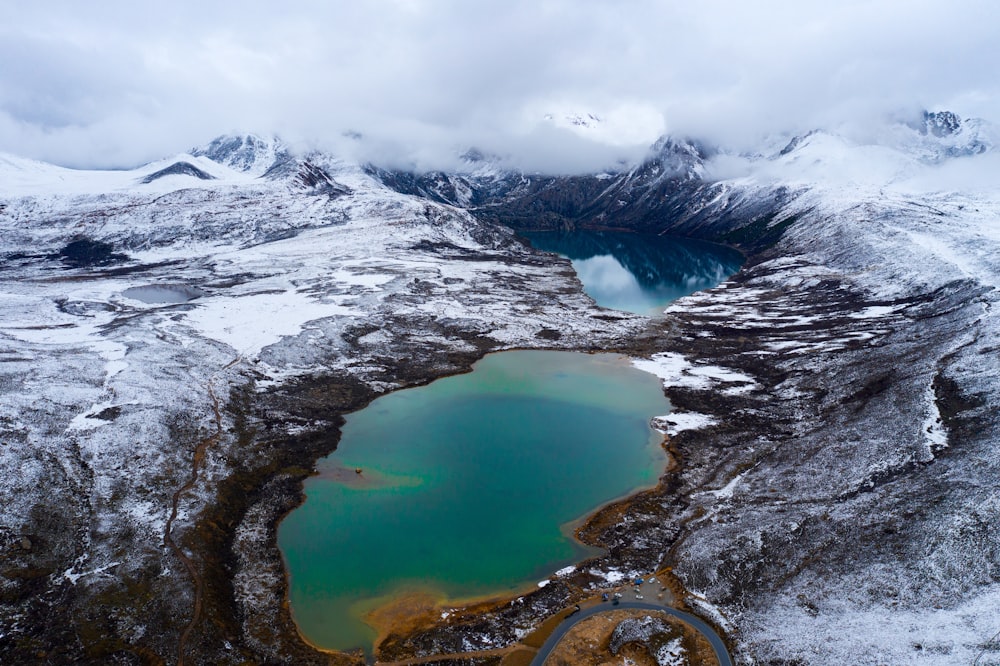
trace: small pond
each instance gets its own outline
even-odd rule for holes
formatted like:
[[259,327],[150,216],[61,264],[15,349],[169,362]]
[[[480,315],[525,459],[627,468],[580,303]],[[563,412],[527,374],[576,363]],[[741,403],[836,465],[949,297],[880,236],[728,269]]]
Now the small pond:
[[573,524],[606,502],[655,484],[666,463],[660,436],[649,428],[649,418],[670,411],[658,379],[633,367],[618,355],[536,351],[518,351],[489,355],[476,364],[473,372],[382,396],[362,411],[349,415],[337,450],[317,465],[319,473],[305,483],[306,501],[280,523],[278,538],[290,578],[291,610],[305,638],[324,648],[370,650],[376,633],[365,621],[368,612],[411,593],[422,593],[440,600],[472,599],[522,590],[592,553],[572,537]]
[[207,295],[208,293],[196,287],[180,284],[161,284],[131,287],[121,291],[124,297],[140,301],[149,304],[161,304],[184,303]]
[[666,236],[621,232],[579,230],[570,232],[521,232],[535,248],[569,257],[587,293],[601,306],[646,315],[660,314],[671,301],[694,292],[715,286],[737,271],[743,262],[743,256],[734,249],[707,242]]

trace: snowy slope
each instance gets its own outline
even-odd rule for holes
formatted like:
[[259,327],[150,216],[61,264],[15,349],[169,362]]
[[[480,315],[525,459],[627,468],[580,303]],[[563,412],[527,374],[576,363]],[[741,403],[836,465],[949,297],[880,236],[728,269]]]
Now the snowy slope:
[[190,151],[192,155],[206,158],[218,164],[226,166],[236,171],[257,177],[263,175],[276,165],[291,158],[289,150],[278,137],[262,137],[250,134],[244,135],[227,135],[218,137],[206,145],[198,147]]
[[[735,628],[742,663],[897,664],[995,663],[999,653],[991,638],[1000,627],[999,541],[992,527],[1000,516],[992,481],[1000,471],[996,448],[998,437],[1000,306],[1000,183],[986,123],[946,119],[949,132],[894,125],[886,131],[891,143],[862,142],[829,132],[814,132],[746,165],[742,177],[707,185],[715,205],[737,208],[746,200],[783,186],[790,192],[770,218],[772,227],[788,222],[779,241],[736,283],[680,301],[670,309],[696,338],[684,345],[704,363],[714,358],[762,382],[761,396],[710,414],[725,430],[690,441],[693,450],[707,446],[721,458],[691,453],[689,477],[708,487],[692,488],[692,520],[674,556],[678,573],[703,601],[715,601]],[[704,401],[704,394],[684,394],[684,376],[665,378],[681,402]],[[740,354],[727,347],[729,336],[739,336]],[[766,418],[766,426],[749,426],[754,418]],[[976,171],[986,178],[954,177]]]
[[[749,154],[695,148],[690,142],[662,139],[647,162],[613,174],[573,177],[521,175],[519,185],[476,201],[476,215],[531,229],[610,225],[661,233],[678,233],[739,244],[752,254],[751,265],[736,279],[673,304],[653,358],[637,364],[660,375],[677,412],[655,421],[679,450],[678,491],[624,512],[601,538],[617,553],[589,570],[598,580],[576,582],[600,587],[622,570],[642,573],[668,564],[695,596],[691,603],[732,632],[740,663],[911,664],[996,663],[998,658],[1000,542],[995,484],[1000,468],[996,445],[1000,436],[1000,355],[1000,177],[994,126],[944,112],[858,132],[827,130],[770,139]],[[414,187],[411,193],[436,200],[442,189]]]
[[[5,156],[0,164],[0,356],[0,496],[0,542],[13,550],[9,566],[47,572],[38,583],[26,578],[0,580],[0,648],[15,662],[24,657],[17,644],[74,645],[61,631],[95,632],[171,655],[197,592],[183,562],[164,546],[168,534],[178,543],[194,543],[194,559],[219,557],[189,539],[201,515],[217,509],[222,483],[270,466],[287,454],[265,437],[248,435],[247,414],[229,401],[234,394],[261,395],[331,375],[369,396],[457,369],[485,350],[513,346],[585,346],[633,332],[643,324],[636,317],[593,318],[600,311],[580,292],[569,268],[556,270],[514,240],[509,231],[487,227],[462,211],[392,192],[355,166],[329,156],[280,157],[274,143],[246,152],[247,141],[219,140],[216,152],[196,150],[126,172],[80,172]],[[128,295],[147,285],[180,285],[199,298],[172,303],[146,303]],[[338,403],[317,419],[267,422],[268,437],[311,429],[329,433]],[[170,521],[174,495],[193,474],[191,452],[198,442],[207,443],[205,457],[193,459],[198,480],[177,497],[176,520]],[[66,248],[85,239],[94,253],[67,261]],[[303,454],[297,465],[310,465],[315,454]],[[126,599],[155,598],[152,606]],[[36,618],[60,618],[51,625]]]

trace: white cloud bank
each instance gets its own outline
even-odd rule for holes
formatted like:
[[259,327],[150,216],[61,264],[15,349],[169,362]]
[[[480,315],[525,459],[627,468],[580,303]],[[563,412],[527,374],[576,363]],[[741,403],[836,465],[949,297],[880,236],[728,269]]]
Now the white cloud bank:
[[[675,4],[656,0],[608,3],[589,0],[518,0],[470,2],[459,0],[374,0],[370,2],[190,2],[152,3],[0,0],[0,150],[76,166],[128,166],[180,150],[228,131],[276,132],[289,138],[335,144],[346,129],[361,132],[398,161],[420,167],[442,164],[464,145],[515,156],[527,166],[552,171],[590,168],[639,155],[663,130],[730,142],[748,141],[763,132],[804,129],[848,121],[862,124],[890,113],[952,108],[963,114],[1000,118],[1000,82],[993,70],[998,58],[995,3],[964,0],[948,3],[902,0],[826,3],[711,1]],[[604,129],[560,128],[543,116],[591,112],[605,119]]]

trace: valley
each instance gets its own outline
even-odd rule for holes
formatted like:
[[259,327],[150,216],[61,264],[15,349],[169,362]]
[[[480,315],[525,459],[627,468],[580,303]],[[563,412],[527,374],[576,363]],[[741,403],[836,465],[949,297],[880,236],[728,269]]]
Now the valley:
[[[531,593],[435,614],[384,636],[375,653],[384,662],[469,653],[466,663],[502,663],[492,651],[515,645],[557,612],[633,576],[667,571],[683,606],[721,630],[737,663],[951,663],[1000,658],[992,637],[1000,627],[999,543],[995,534],[998,417],[997,280],[1000,270],[1000,196],[990,189],[914,190],[906,181],[837,180],[822,165],[862,162],[872,150],[820,132],[763,153],[760,169],[739,177],[713,178],[711,159],[692,143],[663,140],[644,163],[611,175],[560,177],[504,173],[480,165],[462,174],[407,174],[318,154],[292,155],[274,141],[239,136],[130,172],[77,172],[5,156],[0,204],[3,261],[0,537],[0,656],[5,662],[204,663],[350,663],[356,657],[321,653],[301,639],[290,615],[276,525],[296,505],[317,461],[336,448],[345,416],[389,392],[465,371],[487,353],[512,348],[626,353],[659,378],[674,410],[652,424],[668,437],[669,463],[655,487],[603,508],[578,528],[577,537],[605,553],[557,574]],[[743,269],[717,286],[685,296],[654,318],[602,308],[586,295],[568,260],[531,249],[511,229],[619,228],[733,245],[747,257]],[[909,174],[935,153],[963,160],[961,133],[942,137],[913,130],[911,143],[884,149],[897,173]],[[149,285],[185,285],[196,298],[140,299],[126,295]]]

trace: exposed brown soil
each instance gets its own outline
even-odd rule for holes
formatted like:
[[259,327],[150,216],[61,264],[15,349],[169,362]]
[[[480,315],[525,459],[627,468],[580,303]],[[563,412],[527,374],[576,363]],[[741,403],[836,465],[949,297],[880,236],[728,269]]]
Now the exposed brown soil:
[[193,581],[194,595],[191,618],[180,635],[178,642],[178,666],[183,666],[185,662],[185,649],[191,634],[201,618],[204,592],[204,581],[198,568],[187,554],[175,542],[172,535],[173,525],[177,517],[180,498],[197,483],[201,466],[207,449],[219,441],[223,433],[221,410],[219,401],[210,380],[206,387],[210,398],[215,429],[212,434],[199,441],[193,452],[190,478],[172,495],[171,512],[165,527],[164,542],[181,561]]
[[377,631],[376,645],[391,633],[408,633],[431,626],[440,619],[442,599],[424,591],[415,591],[395,598],[365,615],[365,622]]

